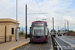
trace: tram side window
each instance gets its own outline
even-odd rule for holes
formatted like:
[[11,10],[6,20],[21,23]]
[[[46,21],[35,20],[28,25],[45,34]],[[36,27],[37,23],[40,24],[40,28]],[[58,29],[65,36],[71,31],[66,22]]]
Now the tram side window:
[[48,30],[46,26],[46,32],[45,30],[47,36],[48,31],[47,33]]

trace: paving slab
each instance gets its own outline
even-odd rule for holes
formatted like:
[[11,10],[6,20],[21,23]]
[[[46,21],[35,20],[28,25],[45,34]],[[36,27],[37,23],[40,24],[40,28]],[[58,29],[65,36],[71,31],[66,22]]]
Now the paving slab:
[[15,41],[9,42],[2,44],[0,44],[0,50],[8,50],[17,46],[24,44],[26,42],[30,41],[30,39],[28,37],[27,39],[23,39],[16,41],[18,42]]

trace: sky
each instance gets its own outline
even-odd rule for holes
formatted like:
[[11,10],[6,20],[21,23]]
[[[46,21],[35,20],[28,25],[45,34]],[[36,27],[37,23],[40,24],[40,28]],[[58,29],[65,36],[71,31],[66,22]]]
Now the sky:
[[[48,24],[48,27],[51,31],[52,27],[52,17],[54,17],[54,26],[56,27],[54,27],[57,31],[58,29],[58,25],[60,30],[61,29],[64,28],[64,23],[68,24],[67,23],[68,20],[69,22],[69,28],[70,30],[74,30],[75,32],[75,21],[74,23],[75,19],[75,0],[17,0],[18,4],[17,7],[18,5],[18,17],[17,18],[20,23],[20,27],[25,27],[25,6],[27,3],[27,15],[28,23],[27,21],[28,25],[27,23],[28,29],[30,27],[32,22],[37,20],[48,19],[46,20]],[[16,0],[0,0],[0,18],[10,18],[16,20]],[[39,14],[40,13],[46,13],[44,14]],[[38,14],[34,14],[37,13],[38,13]],[[37,18],[39,19],[36,19]],[[67,28],[67,25],[66,26]]]

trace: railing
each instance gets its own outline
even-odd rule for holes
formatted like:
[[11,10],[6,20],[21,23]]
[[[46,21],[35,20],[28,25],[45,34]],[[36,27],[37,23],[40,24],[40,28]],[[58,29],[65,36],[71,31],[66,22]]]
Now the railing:
[[59,43],[57,41],[53,36],[51,36],[53,45],[53,50],[63,50]]
[[[12,37],[13,36],[10,35],[6,36],[6,42],[12,41]],[[0,36],[0,42],[5,42],[5,36]]]

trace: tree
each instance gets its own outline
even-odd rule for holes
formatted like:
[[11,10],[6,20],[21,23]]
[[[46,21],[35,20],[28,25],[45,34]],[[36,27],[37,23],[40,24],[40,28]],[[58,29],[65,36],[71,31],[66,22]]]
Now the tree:
[[19,33],[19,35],[24,35],[24,29],[22,28]]
[[18,33],[20,34],[18,35],[24,35],[24,32],[22,31]]
[[71,32],[75,32],[72,30],[68,31]]

